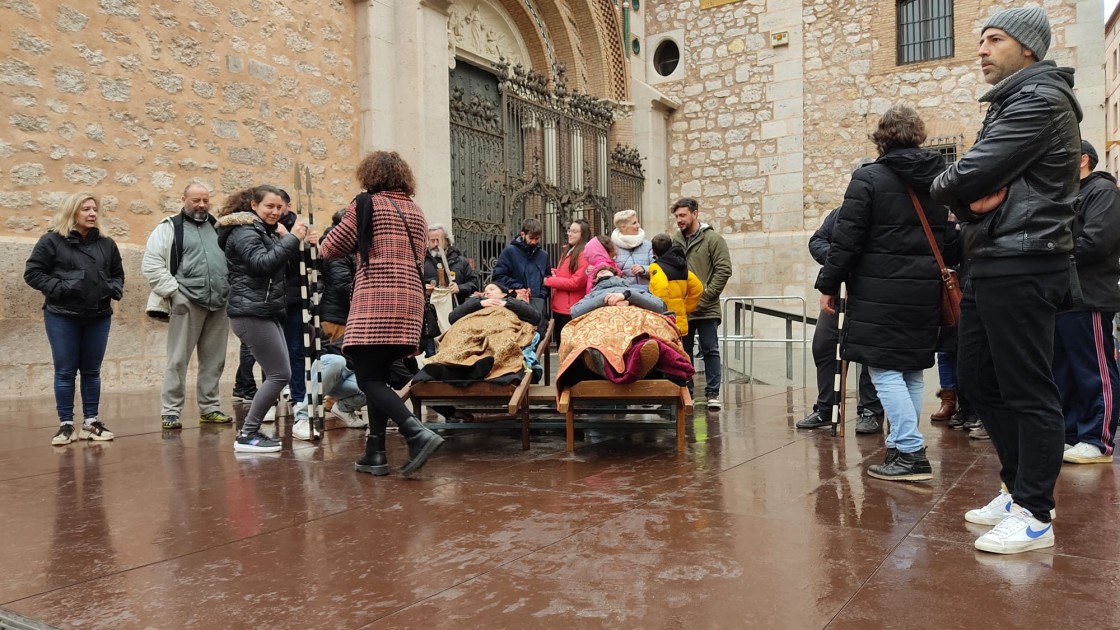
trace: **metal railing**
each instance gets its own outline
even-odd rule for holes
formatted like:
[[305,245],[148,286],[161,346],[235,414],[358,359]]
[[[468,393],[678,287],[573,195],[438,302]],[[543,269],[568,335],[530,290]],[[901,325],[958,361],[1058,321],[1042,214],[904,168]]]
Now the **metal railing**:
[[[754,366],[754,343],[785,343],[785,356],[786,378],[791,384],[794,379],[794,344],[802,344],[802,388],[807,387],[808,364],[808,350],[811,339],[808,333],[808,325],[816,325],[817,320],[808,316],[806,300],[799,296],[721,296],[721,312],[724,332],[720,336],[721,348],[725,363],[729,360],[728,348],[729,344],[748,345],[747,377],[753,380]],[[785,338],[758,337],[754,336],[756,314],[785,320]],[[795,301],[801,304],[801,315],[756,305],[758,301]],[[794,322],[801,322],[801,338],[793,336]],[[744,313],[749,313],[749,320],[744,327],[743,317]],[[729,311],[732,307],[735,311],[732,317]],[[722,378],[726,379],[726,369]]]

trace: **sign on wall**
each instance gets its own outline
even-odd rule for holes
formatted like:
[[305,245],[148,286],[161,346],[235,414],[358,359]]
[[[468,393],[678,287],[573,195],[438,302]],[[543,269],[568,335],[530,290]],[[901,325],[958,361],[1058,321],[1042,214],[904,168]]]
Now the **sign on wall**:
[[700,0],[700,6],[701,10],[708,9],[743,1],[741,0]]

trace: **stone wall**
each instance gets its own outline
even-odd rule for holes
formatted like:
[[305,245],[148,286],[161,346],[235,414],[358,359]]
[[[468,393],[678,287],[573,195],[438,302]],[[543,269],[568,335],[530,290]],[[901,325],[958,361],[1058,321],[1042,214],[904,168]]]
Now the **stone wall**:
[[6,332],[0,342],[0,382],[6,395],[50,392],[50,357],[42,329],[41,296],[22,283],[23,262],[63,195],[88,189],[102,200],[104,228],[121,246],[127,277],[125,299],[117,309],[106,364],[106,388],[158,385],[162,374],[164,329],[143,316],[147,287],[139,274],[139,252],[156,222],[179,209],[182,190],[191,181],[209,186],[218,205],[228,192],[267,182],[293,190],[293,162],[300,161],[311,169],[319,223],[354,194],[353,172],[359,149],[355,8],[350,0],[227,0],[167,0],[151,3],[134,0],[1,0],[0,5],[0,219],[0,290],[3,296],[0,321]]
[[[702,11],[696,2],[665,1],[644,3],[646,37],[683,29],[682,78],[654,83],[657,89],[683,104],[670,118],[670,197],[693,196],[700,200],[703,220],[716,223],[727,239],[735,262],[735,274],[725,295],[797,295],[815,304],[818,296],[812,289],[818,266],[809,258],[805,244],[826,213],[840,204],[852,168],[861,157],[875,157],[874,147],[867,138],[882,111],[895,101],[906,100],[919,108],[928,124],[931,140],[955,144],[959,154],[969,147],[985,111],[975,99],[986,90],[975,53],[979,25],[999,7],[1023,5],[1019,0],[959,0],[954,3],[955,54],[952,58],[903,66],[895,65],[896,0],[745,0]],[[1045,2],[1055,36],[1048,58],[1078,68],[1078,94],[1092,99],[1104,81],[1098,63],[1079,57],[1076,45],[1086,27],[1085,8],[1094,2],[1064,0]],[[1104,128],[1097,107],[1087,107],[1086,129]],[[771,34],[788,33],[788,44],[772,47]]]

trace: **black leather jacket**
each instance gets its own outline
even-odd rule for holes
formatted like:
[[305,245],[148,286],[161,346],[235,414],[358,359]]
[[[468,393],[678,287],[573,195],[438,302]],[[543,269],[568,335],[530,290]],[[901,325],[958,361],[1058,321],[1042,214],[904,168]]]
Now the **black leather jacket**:
[[1100,311],[1112,313],[1120,312],[1120,234],[1120,195],[1115,177],[1106,172],[1093,172],[1081,181],[1082,204],[1074,224],[1076,242],[1075,259],[1083,297],[1082,310]]
[[281,237],[277,235],[275,226],[267,225],[251,212],[238,212],[217,219],[218,243],[223,249],[228,261],[230,292],[227,310],[229,317],[256,317],[282,320],[286,317],[287,301],[286,264],[298,255],[299,239],[291,234]]
[[76,230],[65,236],[52,231],[41,236],[26,264],[24,278],[28,285],[45,295],[44,309],[57,314],[81,317],[102,317],[112,314],[111,300],[120,300],[123,294],[124,274],[121,257],[114,241],[110,237],[101,236],[97,228],[92,228],[84,240]]
[[[1071,228],[1079,189],[1080,132],[1078,125],[1083,115],[1073,91],[1074,69],[1057,67],[1053,61],[1041,61],[1023,69],[997,85],[979,100],[991,103],[974,146],[935,180],[930,190],[933,199],[948,206],[964,224],[962,231],[963,254],[972,276],[999,276],[1067,270],[1069,254],[1075,247]],[[968,204],[1007,186],[1008,196],[1000,206],[986,214],[972,214]]]

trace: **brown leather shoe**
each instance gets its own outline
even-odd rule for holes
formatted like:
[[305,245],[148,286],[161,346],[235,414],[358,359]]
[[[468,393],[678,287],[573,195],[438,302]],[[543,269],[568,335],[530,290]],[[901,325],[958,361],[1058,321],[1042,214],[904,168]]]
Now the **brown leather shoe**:
[[937,395],[941,402],[941,408],[930,416],[930,420],[938,422],[948,421],[957,411],[957,394],[955,389],[948,388],[938,390]]

